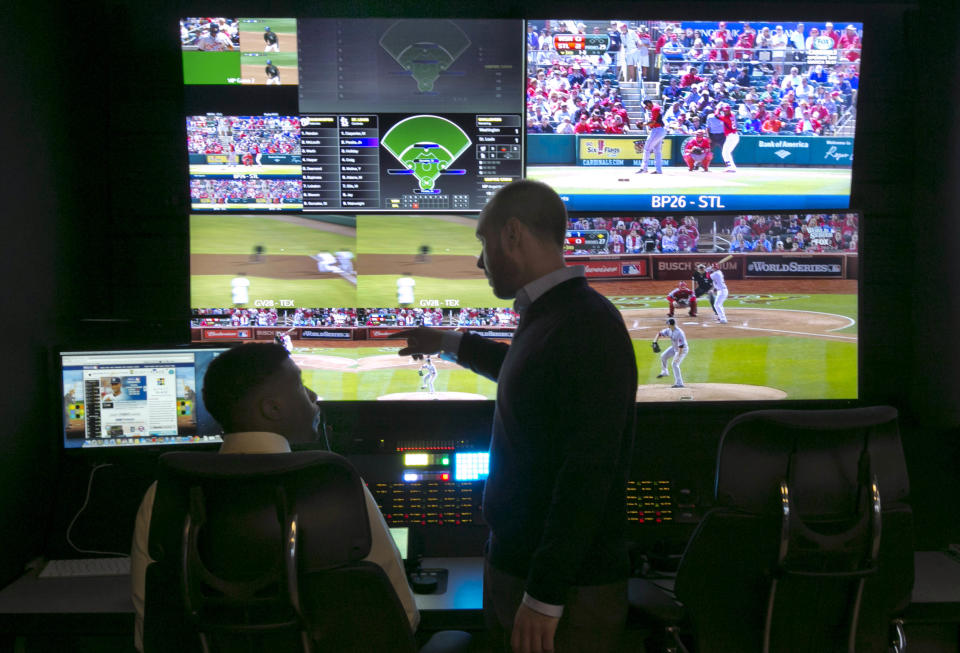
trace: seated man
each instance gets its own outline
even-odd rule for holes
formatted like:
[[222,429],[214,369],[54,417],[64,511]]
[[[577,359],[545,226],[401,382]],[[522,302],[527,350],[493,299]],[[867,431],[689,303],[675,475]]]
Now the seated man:
[[[203,399],[209,412],[225,430],[220,454],[290,453],[290,443],[315,442],[320,415],[316,394],[303,384],[300,371],[283,346],[272,343],[254,343],[236,346],[210,362],[203,384]],[[368,489],[364,486],[367,510],[372,538],[371,549],[366,559],[379,565],[386,572],[404,607],[413,631],[418,627],[420,617],[412,592],[407,582],[402,561],[383,517]],[[142,651],[146,569],[151,561],[148,548],[150,523],[156,490],[155,482],[146,492],[137,514],[131,555],[132,596],[135,609],[135,647]]]

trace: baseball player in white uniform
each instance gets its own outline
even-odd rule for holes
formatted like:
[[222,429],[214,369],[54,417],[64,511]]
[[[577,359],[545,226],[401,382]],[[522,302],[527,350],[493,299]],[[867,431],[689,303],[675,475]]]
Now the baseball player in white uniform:
[[249,291],[250,281],[246,278],[245,273],[241,272],[231,280],[232,301],[234,305],[241,306],[249,303]]
[[660,337],[670,338],[671,344],[660,356],[661,372],[656,378],[662,378],[668,375],[667,366],[672,357],[672,368],[675,383],[670,387],[679,388],[684,387],[680,365],[688,353],[689,349],[685,333],[677,326],[675,318],[668,318],[666,322],[667,327],[659,332],[653,342],[658,343]]
[[716,319],[722,324],[726,324],[727,320],[723,306],[723,304],[728,295],[728,289],[725,283],[723,272],[719,268],[709,265],[706,269],[707,273],[713,284],[713,289],[716,294],[713,308],[717,314]]
[[416,283],[412,276],[408,273],[404,273],[402,277],[398,279],[396,283],[397,289],[397,301],[400,306],[411,306],[414,302],[414,288]]
[[428,389],[429,394],[436,394],[434,383],[437,376],[437,370],[430,356],[426,356],[425,361],[421,367],[420,372],[423,378],[420,388],[421,390]]

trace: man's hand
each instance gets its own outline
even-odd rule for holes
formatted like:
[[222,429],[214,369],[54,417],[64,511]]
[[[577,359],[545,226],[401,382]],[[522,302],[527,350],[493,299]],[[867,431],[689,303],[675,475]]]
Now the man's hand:
[[559,618],[544,615],[533,610],[522,603],[516,612],[511,638],[511,646],[514,653],[551,653],[554,649],[554,638],[559,620]]
[[441,343],[443,331],[424,327],[413,328],[399,332],[396,336],[407,339],[407,346],[397,353],[401,356],[411,356],[416,360],[420,360],[424,355],[438,353],[441,349]]

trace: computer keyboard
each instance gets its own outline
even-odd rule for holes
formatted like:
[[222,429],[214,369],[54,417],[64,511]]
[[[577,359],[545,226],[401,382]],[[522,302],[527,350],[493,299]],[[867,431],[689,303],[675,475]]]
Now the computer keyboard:
[[130,557],[106,557],[104,558],[67,559],[50,560],[38,576],[42,578],[71,577],[108,576],[128,575],[130,571]]

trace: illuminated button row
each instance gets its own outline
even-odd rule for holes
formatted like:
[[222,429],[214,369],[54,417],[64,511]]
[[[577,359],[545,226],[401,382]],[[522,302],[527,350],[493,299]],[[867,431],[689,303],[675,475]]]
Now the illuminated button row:
[[672,523],[674,519],[674,504],[670,481],[628,481],[626,495],[626,512],[628,521],[641,524],[651,524]]

